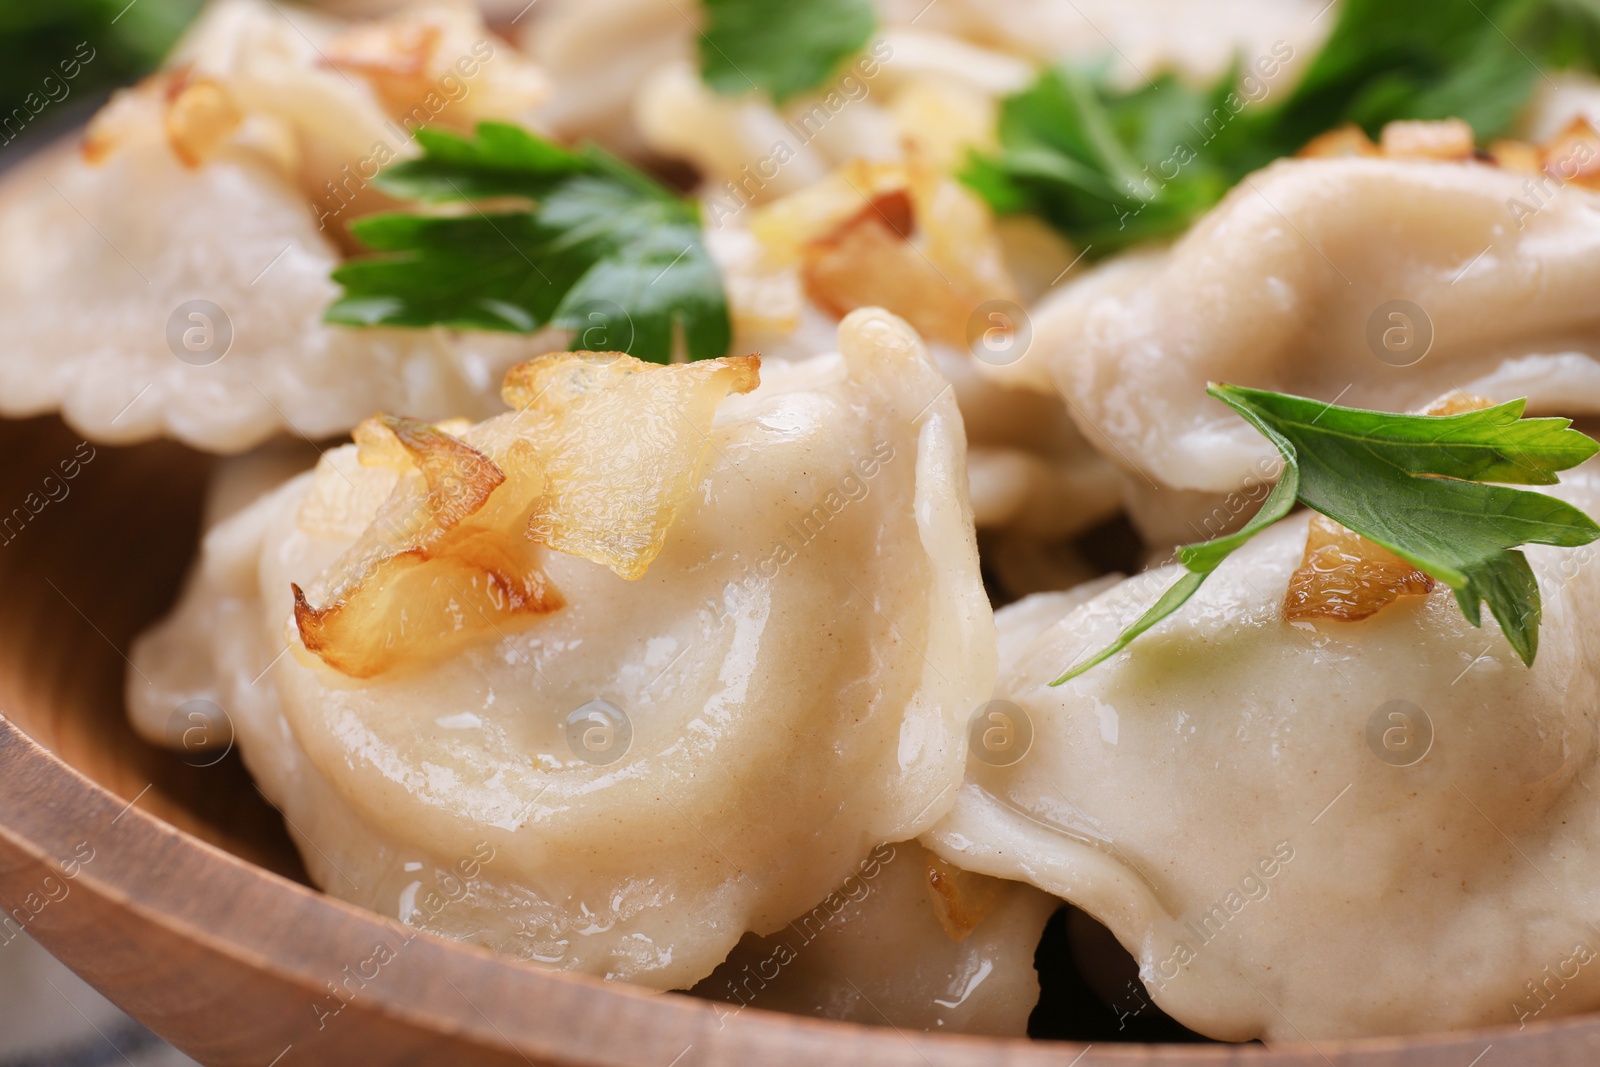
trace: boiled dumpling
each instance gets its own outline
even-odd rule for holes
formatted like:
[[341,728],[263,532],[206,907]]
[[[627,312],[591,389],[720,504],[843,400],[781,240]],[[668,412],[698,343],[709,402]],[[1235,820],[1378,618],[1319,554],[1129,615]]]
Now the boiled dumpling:
[[[1525,668],[1492,621],[1472,628],[1447,589],[1404,598],[1363,622],[1284,621],[1281,603],[1307,542],[1304,514],[1266,531],[1232,556],[1187,605],[1116,657],[1057,689],[1046,683],[1112,638],[1178,576],[1170,566],[1115,585],[1031,598],[1000,612],[1001,670],[994,708],[1011,726],[1005,759],[972,759],[955,810],[924,840],[953,863],[996,876],[1024,879],[1077,905],[1108,926],[1139,962],[1141,978],[1158,1004],[1186,1026],[1220,1039],[1290,1041],[1511,1024],[1599,1007],[1600,814],[1595,807],[1600,583],[1590,550],[1527,549],[1544,594],[1544,621],[1537,664]],[[1600,464],[1589,463],[1552,492],[1590,513],[1600,510]]]
[[[915,325],[951,383],[968,432],[968,472],[976,524],[1004,539],[994,558],[1006,562],[1075,535],[1114,515],[1122,505],[1116,470],[1082,439],[1059,396],[998,381],[982,372],[983,361],[1004,361],[1028,345],[1023,302],[1032,299],[1073,257],[1062,245],[1033,235],[1031,245],[1050,244],[1049,250],[1030,257],[1011,254],[1014,245],[981,201],[953,178],[923,164],[873,164],[857,160],[796,193],[759,208],[733,210],[711,198],[705,205],[707,243],[728,284],[737,347],[787,359],[810,350],[853,308],[882,305]],[[1031,260],[1048,259],[1041,282]]]
[[[1272,480],[1278,463],[1273,445],[1205,392],[1208,381],[1229,382],[1384,410],[1409,410],[1454,389],[1503,401],[1528,396],[1530,413],[1582,414],[1600,410],[1600,324],[1591,295],[1600,274],[1600,196],[1587,188],[1484,163],[1350,157],[1285,160],[1249,177],[1172,249],[1144,250],[1110,261],[1038,308],[1034,349],[1007,374],[1057,386],[1070,400],[1087,438],[1118,464],[1147,509],[1165,512],[1143,524],[1156,540],[1199,541],[1223,532],[1206,524],[1218,497]],[[1576,159],[1600,155],[1599,142],[1576,149]]]
[[342,228],[351,218],[387,203],[369,184],[381,166],[412,151],[411,130],[426,124],[470,128],[481,118],[526,116],[545,93],[543,77],[507,43],[489,34],[470,4],[438,4],[375,23],[345,24],[259,0],[226,0],[209,8],[160,74],[118,95],[90,125],[81,146],[62,147],[9,175],[0,189],[0,319],[8,328],[0,360],[0,411],[12,418],[57,410],[91,439],[120,443],[168,434],[207,451],[238,452],[283,431],[316,438],[347,431],[378,408],[425,416],[488,415],[500,377],[509,365],[553,346],[524,338],[445,331],[353,330],[325,325],[321,316],[340,291],[328,276],[344,255]]
[[719,1019],[748,1007],[907,1029],[1022,1037],[1041,993],[1033,958],[1045,925],[1061,902],[1031,886],[961,871],[911,841],[875,847],[835,891],[770,937],[747,936],[729,958],[693,991],[729,1006],[718,1008]]
[[357,440],[210,532],[192,585],[173,618],[138,644],[128,698],[141,731],[171,744],[174,709],[208,699],[233,720],[245,759],[265,794],[281,807],[315,881],[329,892],[415,925],[555,966],[662,988],[686,987],[710,973],[746,932],[771,933],[824,898],[877,842],[905,840],[927,829],[952,801],[963,763],[967,718],[993,684],[993,622],[981,585],[964,485],[962,423],[946,384],[905,322],[863,309],[840,325],[837,354],[759,368],[750,357],[654,368],[620,356],[556,353],[516,369],[506,384],[515,411],[478,425],[383,418],[362,425]]

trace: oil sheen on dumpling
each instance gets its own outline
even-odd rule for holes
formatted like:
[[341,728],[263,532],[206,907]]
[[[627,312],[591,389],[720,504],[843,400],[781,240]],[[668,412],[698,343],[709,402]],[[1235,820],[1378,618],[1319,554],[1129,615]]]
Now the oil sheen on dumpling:
[[1530,412],[1576,415],[1600,409],[1600,309],[1591,296],[1600,280],[1600,195],[1579,185],[1475,162],[1428,162],[1370,158],[1283,160],[1247,179],[1171,250],[1141,251],[1106,264],[1041,307],[1035,316],[1036,342],[1021,371],[1048,378],[1072,401],[1089,439],[1129,470],[1136,488],[1227,494],[1277,469],[1271,444],[1204,391],[1209,380],[1231,382],[1385,410],[1409,410],[1454,389],[1498,399],[1530,398]]
[[[1216,1038],[1297,1041],[1507,1024],[1589,1010],[1600,1004],[1600,811],[1595,806],[1600,575],[1592,550],[1527,549],[1543,590],[1544,612],[1537,664],[1525,668],[1490,619],[1480,631],[1467,623],[1448,588],[1405,598],[1363,622],[1285,622],[1280,604],[1307,542],[1303,513],[1260,535],[1228,560],[1185,607],[1113,659],[1057,689],[1047,682],[1108,641],[1177,577],[1174,568],[1159,569],[1108,589],[1035,597],[1000,612],[1002,670],[996,697],[1032,729],[1031,749],[1005,768],[972,759],[956,810],[925,840],[953,863],[1002,877],[1023,878],[1076,904],[1108,926],[1139,962],[1141,977],[1161,1007],[1185,1025]],[[1600,512],[1600,465],[1590,463],[1553,492],[1591,513]]]
[[832,893],[770,937],[747,936],[725,962],[693,992],[729,1005],[718,1009],[719,1018],[752,1007],[903,1029],[1021,1037],[1041,993],[1033,958],[1045,925],[1061,902],[1031,886],[961,871],[912,841],[876,847]]
[[[209,534],[198,574],[174,618],[137,646],[129,700],[143,732],[170,741],[173,709],[192,699],[214,700],[235,722],[244,757],[265,793],[284,810],[313,878],[329,892],[414,924],[547,964],[661,988],[685,988],[710,973],[747,931],[774,932],[826,896],[877,843],[915,837],[949,808],[962,772],[967,716],[987,695],[995,671],[993,621],[982,589],[964,484],[962,423],[946,383],[907,324],[880,311],[861,310],[841,324],[838,354],[762,368],[760,389],[724,399],[703,431],[659,408],[568,428],[633,444],[673,432],[703,449],[655,559],[636,581],[580,556],[526,546],[522,525],[475,532],[449,550],[466,570],[432,572],[459,592],[458,628],[477,628],[479,639],[441,655],[431,647],[437,615],[414,612],[388,633],[416,662],[338,674],[299,644],[291,582],[316,606],[365,566],[358,546],[371,538],[393,476],[379,447],[363,467],[347,447]],[[534,441],[556,514],[604,513],[610,479],[645,487],[668,472],[625,460],[600,481],[563,482],[563,453]],[[407,440],[499,442],[508,463],[518,461],[520,412],[471,428],[393,423]],[[535,551],[544,602],[522,618],[504,596],[511,557]],[[384,563],[399,583],[427,576],[442,542],[422,542]],[[578,381],[539,379],[537,362],[519,407],[549,405],[543,390]],[[634,377],[700,374],[708,364],[638,370]],[[579,551],[578,523],[546,522]],[[472,492],[460,482],[440,503],[454,508]],[[327,501],[342,502],[343,532],[328,521]]]
[[209,8],[162,72],[114,97],[77,143],[61,145],[8,175],[0,189],[0,314],[8,340],[0,356],[0,411],[11,418],[57,410],[92,439],[120,443],[168,434],[207,451],[238,452],[282,431],[318,438],[347,431],[378,408],[431,418],[489,414],[505,368],[550,346],[523,338],[445,331],[355,330],[325,325],[321,316],[340,291],[328,276],[345,254],[343,227],[354,217],[387,204],[370,183],[382,165],[415,151],[411,131],[425,124],[470,128],[481,118],[518,118],[543,97],[544,79],[511,45],[488,32],[470,3],[438,3],[379,22],[347,24],[260,0],[226,0]]

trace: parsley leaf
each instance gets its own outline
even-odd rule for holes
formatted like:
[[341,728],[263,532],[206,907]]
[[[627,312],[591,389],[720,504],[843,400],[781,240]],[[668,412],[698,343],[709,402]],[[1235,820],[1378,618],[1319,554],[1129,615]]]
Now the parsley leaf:
[[658,363],[671,361],[680,327],[688,356],[694,360],[724,356],[731,343],[731,323],[721,278],[703,243],[698,205],[683,200],[594,146],[571,152],[509,124],[483,123],[474,140],[434,128],[417,131],[424,156],[394,165],[376,181],[395,196],[425,201],[466,203],[509,198],[533,202],[531,207],[482,209],[446,216],[393,213],[370,216],[353,223],[350,231],[375,254],[347,261],[332,274],[346,293],[327,310],[327,321],[347,325],[434,326],[529,332],[548,325],[575,330],[574,347],[615,349]]
[[[68,115],[84,101],[129,84],[153,70],[200,10],[202,0],[148,0],[131,6],[124,0],[60,0],[51,4],[0,3],[0,97],[5,109],[0,114],[0,145],[7,145],[28,130],[28,141],[42,145],[52,136],[82,122],[87,114]],[[61,107],[70,97],[75,104]]]
[[[1035,213],[1097,258],[1134,244],[1180,234],[1245,176],[1280,157],[1292,155],[1317,135],[1345,122],[1357,123],[1374,136],[1389,120],[1461,117],[1485,140],[1504,133],[1525,106],[1547,67],[1594,66],[1600,61],[1600,9],[1590,0],[1432,0],[1424,5],[1386,0],[1339,0],[1339,21],[1317,56],[1305,61],[1280,46],[1255,61],[1248,79],[1238,67],[1206,86],[1194,87],[1166,74],[1133,91],[1114,89],[1101,71],[1058,66],[1001,105],[998,154],[974,156],[962,177],[998,211]],[[1298,78],[1292,93],[1276,88]]]
[[1505,133],[1542,79],[1541,68],[1592,67],[1600,56],[1600,13],[1589,0],[1433,0],[1426,4],[1395,3],[1391,0],[1341,0],[1341,18],[1277,120],[1285,132],[1305,132],[1308,138],[1344,121],[1357,123],[1373,135],[1390,120],[1463,118],[1484,139]]
[[1057,686],[1102,663],[1183,605],[1230,554],[1263,529],[1287,515],[1296,500],[1346,526],[1453,589],[1466,618],[1480,626],[1485,601],[1523,663],[1532,666],[1537,652],[1541,605],[1537,582],[1520,546],[1531,543],[1575,548],[1600,539],[1600,526],[1574,506],[1553,497],[1506,486],[1557,484],[1557,472],[1575,467],[1600,452],[1600,445],[1559,418],[1522,419],[1525,399],[1452,416],[1401,415],[1333,406],[1311,399],[1215,383],[1207,391],[1234,409],[1272,442],[1284,458],[1284,474],[1257,514],[1240,532],[1178,550],[1178,559],[1188,572],[1107,648],[1050,683]]
[[719,94],[738,95],[761,89],[779,104],[824,84],[846,59],[864,48],[877,27],[877,16],[870,0],[703,0],[708,22],[699,40],[702,80]]
[[1221,198],[1252,166],[1254,155],[1242,163],[1229,145],[1241,142],[1239,124],[1250,121],[1229,107],[1230,96],[1241,109],[1233,72],[1206,89],[1193,89],[1171,75],[1163,75],[1144,87],[1124,94],[1110,89],[1099,75],[1066,66],[1045,71],[1032,86],[1002,103],[998,129],[1002,152],[992,156],[973,155],[961,178],[999,212],[1037,214],[1097,258],[1137,243],[1178,233]]

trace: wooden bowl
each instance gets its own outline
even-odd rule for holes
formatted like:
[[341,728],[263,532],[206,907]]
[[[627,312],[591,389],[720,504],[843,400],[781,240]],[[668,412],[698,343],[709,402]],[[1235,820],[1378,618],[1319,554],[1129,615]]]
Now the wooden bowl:
[[[140,742],[126,724],[121,693],[131,639],[171,604],[194,550],[208,460],[171,444],[99,449],[52,501],[43,481],[81,440],[53,418],[0,424],[0,508],[21,507],[27,516],[0,516],[0,786],[0,948],[22,928],[140,1022],[205,1064],[271,1067],[304,1064],[501,1064],[666,1067],[718,1064],[929,1067],[1248,1064],[1252,1067],[1586,1065],[1600,1063],[1600,1019],[1582,1018],[1493,1031],[1298,1047],[1078,1045],[950,1037],[800,1019],[752,1009],[737,1012],[683,995],[659,995],[502,959],[481,950],[413,931],[310,889],[280,821],[233,759],[200,769]],[[365,967],[381,944],[395,957],[339,1000],[329,990]]]

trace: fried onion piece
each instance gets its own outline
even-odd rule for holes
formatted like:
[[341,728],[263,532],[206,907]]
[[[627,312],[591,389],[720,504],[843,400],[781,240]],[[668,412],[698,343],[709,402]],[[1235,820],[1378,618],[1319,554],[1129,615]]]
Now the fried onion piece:
[[[475,426],[461,421],[437,425],[387,415],[369,419],[357,428],[354,463],[348,449],[325,456],[298,516],[298,526],[310,536],[355,536],[355,542],[308,593],[295,586],[294,620],[303,647],[328,666],[353,678],[372,678],[404,665],[425,665],[447,657],[461,648],[564,605],[542,566],[550,550],[587,557],[630,579],[641,578],[657,555],[703,464],[716,407],[730,392],[748,392],[759,383],[759,357],[749,356],[662,367],[616,353],[552,353],[512,369],[503,395],[517,410]],[[389,489],[381,503],[374,499],[375,487]]]
[[125,144],[147,138],[164,138],[172,152],[187,169],[201,169],[239,134],[246,116],[226,85],[208,76],[197,74],[186,65],[151,75],[130,88],[120,90],[90,121],[81,142],[81,154],[89,165],[102,165]]
[[[465,442],[433,426],[410,419],[382,416],[364,423],[356,433],[364,464],[397,471],[399,482],[368,527],[316,589],[325,607],[314,608],[303,591],[295,586],[295,620],[303,646],[329,666],[354,678],[371,678],[404,663],[432,662],[524,615],[535,616],[557,610],[563,603],[542,572],[540,550],[521,536],[515,517],[525,516],[544,486],[544,474],[525,451],[517,451],[516,477],[509,479],[499,465]],[[313,492],[306,503],[327,507],[326,495]],[[302,510],[301,525],[327,519]]]
[[1474,158],[1475,148],[1474,133],[1470,125],[1458,118],[1434,121],[1393,121],[1384,126],[1380,135],[1380,144],[1383,154],[1386,158],[1446,161],[1464,161]]
[[1379,143],[1374,143],[1359,126],[1348,124],[1319,135],[1297,152],[1297,158],[1326,158],[1360,156],[1392,159],[1449,162],[1481,161],[1514,173],[1548,177],[1590,188],[1600,188],[1600,132],[1581,114],[1543,145],[1507,139],[1493,141],[1484,155],[1476,153],[1472,128],[1458,118],[1435,121],[1395,121],[1384,126]]
[[361,537],[394,491],[401,476],[410,467],[365,471],[348,449],[326,452],[296,516],[296,528],[309,536],[326,540],[353,541]]
[[1544,172],[1544,152],[1539,147],[1525,142],[1501,139],[1490,143],[1488,150],[1488,154],[1494,163],[1502,169],[1519,174],[1540,175]]
[[957,868],[931,852],[927,856],[927,884],[941,925],[951,940],[958,942],[965,940],[995,908],[1008,885],[1007,881]]
[[549,481],[527,524],[528,538],[557,550],[601,563],[625,579],[639,579],[662,549],[668,528],[688,494],[709,448],[709,434],[716,407],[730,393],[747,393],[759,383],[759,356],[732,357],[661,368],[618,353],[569,352],[547,355],[514,368],[507,376],[502,397],[519,411],[511,424],[535,443]]
[[168,141],[175,155],[190,169],[197,169],[209,161],[240,127],[244,114],[226,88],[214,79],[184,73],[168,89],[164,125]]
[[1297,158],[1332,158],[1357,156],[1364,157],[1375,157],[1383,154],[1379,147],[1370,139],[1362,128],[1352,123],[1340,126],[1319,135],[1303,146],[1297,154]]
[[839,318],[860,307],[881,306],[904,317],[926,338],[964,346],[969,318],[981,304],[995,299],[1017,300],[1016,286],[1006,270],[993,219],[984,205],[952,179],[921,163],[885,164],[856,161],[812,187],[760,210],[751,227],[776,262],[798,264],[806,293],[821,307]]
[[1293,621],[1321,617],[1353,622],[1368,618],[1405,595],[1425,595],[1433,590],[1434,580],[1385,549],[1324,516],[1313,515],[1302,563],[1290,581],[1283,608],[1285,620]]
[[1448,416],[1486,409],[1493,406],[1493,401],[1479,395],[1453,391],[1437,398],[1413,414],[1431,416]]
[[1589,188],[1600,187],[1600,133],[1584,116],[1579,116],[1544,146],[1542,152],[1543,171],[1563,182],[1570,182]]
[[[1318,618],[1358,621],[1370,617],[1403,596],[1428,595],[1436,585],[1435,580],[1379,545],[1320,514],[1312,516],[1303,562],[1291,578],[1284,603],[1284,618],[1289,621]],[[1416,414],[1439,416],[1459,414],[1491,406],[1491,400],[1454,391],[1431,402]]]
[[391,110],[405,111],[423,101],[428,94],[438,89],[435,57],[439,51],[443,33],[441,27],[414,19],[397,18],[391,20],[355,24],[334,37],[323,50],[327,64],[337,69],[363,77],[370,83]]
[[391,116],[469,129],[475,118],[507,117],[537,106],[548,93],[547,81],[541,70],[511,48],[497,47],[472,4],[404,10],[385,18],[351,23],[331,38],[318,52],[323,65],[366,81]]
[[312,608],[299,586],[294,586],[296,622],[304,647],[334,669],[353,678],[368,679],[388,672],[402,664],[419,665],[438,661],[496,629],[500,620],[547,614],[564,606],[561,597],[550,585],[529,548],[508,539],[481,535],[465,539],[448,553],[435,556],[418,549],[383,558],[373,566],[351,596],[323,609]]
[[1402,120],[1388,123],[1381,129],[1379,142],[1374,143],[1360,126],[1348,123],[1316,136],[1295,154],[1298,158],[1374,157],[1403,160],[1462,162],[1476,158],[1474,135],[1471,126],[1459,119],[1439,120]]

